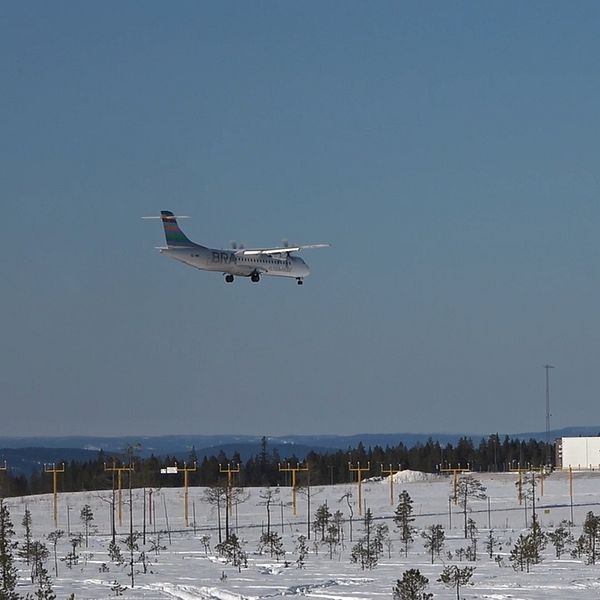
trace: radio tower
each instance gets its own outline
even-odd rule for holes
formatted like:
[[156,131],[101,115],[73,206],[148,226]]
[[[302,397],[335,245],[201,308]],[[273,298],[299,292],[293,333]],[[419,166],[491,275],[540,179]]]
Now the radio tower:
[[550,453],[550,401],[549,376],[549,370],[555,368],[551,365],[547,364],[544,365],[545,373],[546,395],[546,440],[545,438],[546,446],[546,465],[550,466],[551,462]]

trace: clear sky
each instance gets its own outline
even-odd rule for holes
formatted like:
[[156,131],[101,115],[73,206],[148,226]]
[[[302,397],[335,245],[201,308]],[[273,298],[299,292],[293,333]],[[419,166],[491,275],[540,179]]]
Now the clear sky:
[[[1,254],[0,435],[223,433],[262,434],[388,432],[516,432],[545,429],[544,364],[551,363],[552,427],[600,424],[600,285],[598,256],[600,213],[600,4],[596,2],[516,2],[270,2],[5,2],[0,5],[0,150]],[[159,255],[153,247],[163,244],[161,222],[139,219],[163,209],[194,217],[181,224],[192,240],[221,248],[236,240],[251,245],[330,242],[333,248],[303,253],[313,272],[302,288],[292,280],[264,279],[258,286],[244,279],[227,286],[220,275],[196,271]]]

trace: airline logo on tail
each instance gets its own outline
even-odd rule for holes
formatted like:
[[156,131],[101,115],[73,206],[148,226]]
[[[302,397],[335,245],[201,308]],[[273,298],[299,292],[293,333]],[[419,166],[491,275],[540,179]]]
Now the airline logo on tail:
[[177,219],[173,213],[169,211],[161,211],[161,219],[163,224],[167,246],[169,247],[194,246],[194,243],[189,240],[186,235],[182,232],[177,223]]

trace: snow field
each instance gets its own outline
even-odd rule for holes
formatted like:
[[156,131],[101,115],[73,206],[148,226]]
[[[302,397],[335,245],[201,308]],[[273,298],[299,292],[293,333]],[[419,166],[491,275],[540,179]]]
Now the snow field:
[[[281,534],[287,554],[280,562],[257,553],[259,538],[267,519],[261,488],[246,488],[247,499],[232,510],[231,527],[244,542],[249,567],[240,571],[214,555],[218,538],[216,508],[203,501],[204,488],[189,488],[189,527],[185,528],[183,504],[184,492],[181,488],[152,489],[154,517],[149,523],[149,490],[146,490],[146,546],[138,545],[148,553],[148,574],[142,574],[142,564],[136,564],[135,587],[130,590],[129,565],[118,566],[110,562],[108,554],[112,491],[58,494],[58,528],[74,534],[85,531],[79,514],[85,503],[93,507],[95,531],[90,537],[88,548],[80,547],[80,563],[69,570],[64,561],[59,562],[59,575],[53,586],[59,600],[74,592],[77,600],[114,598],[113,581],[125,586],[123,598],[250,600],[286,596],[300,596],[330,600],[359,600],[390,598],[393,584],[408,568],[418,568],[430,581],[429,591],[437,598],[454,599],[457,593],[436,582],[445,564],[474,565],[473,584],[461,591],[461,597],[497,600],[591,600],[600,598],[600,566],[573,559],[568,551],[558,560],[550,543],[544,552],[544,561],[528,574],[514,571],[507,560],[510,549],[531,518],[531,507],[517,502],[516,473],[474,474],[486,486],[489,499],[472,501],[469,514],[479,527],[478,559],[476,563],[456,560],[455,551],[468,545],[463,534],[463,513],[449,499],[453,491],[453,477],[404,471],[394,476],[394,498],[405,488],[413,499],[414,526],[420,529],[432,524],[443,524],[447,539],[441,557],[432,565],[418,533],[406,559],[402,554],[399,536],[391,519],[396,508],[390,504],[389,478],[362,482],[363,497],[378,523],[387,523],[393,544],[390,558],[386,549],[375,570],[364,570],[349,561],[351,548],[363,531],[356,504],[357,488],[355,484],[311,487],[311,514],[324,502],[332,513],[339,510],[344,514],[344,540],[330,561],[328,547],[315,543],[315,533],[311,531],[310,550],[304,569],[296,568],[295,541],[300,534],[307,536],[307,495],[297,494],[297,516],[293,516],[290,487],[270,488],[277,493],[271,511],[271,528]],[[22,520],[26,506],[31,510],[33,539],[45,542],[51,552],[47,567],[54,580],[53,547],[45,537],[54,530],[52,494],[7,499],[18,542],[23,538]],[[536,507],[539,521],[546,530],[571,517],[569,473],[554,473],[544,481],[544,495],[537,484]],[[573,494],[574,536],[580,535],[586,512],[600,513],[600,473],[574,473]],[[490,525],[501,542],[502,565],[488,558],[483,546]],[[121,542],[129,533],[129,490],[123,490],[122,524],[116,516],[117,541]],[[132,491],[134,531],[142,532],[144,489]],[[19,594],[32,593],[27,565],[19,558],[20,579]],[[57,556],[64,557],[71,549],[67,533],[57,544]],[[349,540],[349,508],[343,495],[352,492],[353,542]],[[150,551],[151,540],[167,547],[158,554]],[[201,536],[210,536],[210,550],[205,552]],[[130,558],[127,549],[120,543],[124,558]],[[110,571],[99,571],[104,562]],[[168,518],[171,540],[166,533]]]

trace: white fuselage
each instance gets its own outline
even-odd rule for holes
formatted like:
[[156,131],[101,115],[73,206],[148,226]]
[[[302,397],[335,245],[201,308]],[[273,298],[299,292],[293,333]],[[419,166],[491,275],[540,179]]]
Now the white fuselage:
[[287,254],[274,256],[261,254],[253,255],[244,255],[234,250],[222,250],[207,248],[199,245],[163,248],[160,252],[174,259],[201,270],[214,271],[235,276],[241,276],[248,277],[254,274],[285,277],[300,279],[309,275],[309,269],[307,265],[301,258]]

